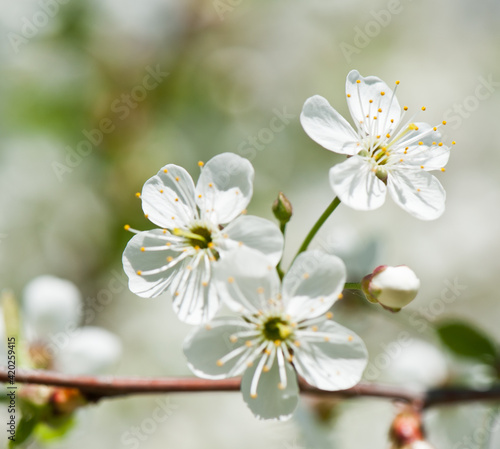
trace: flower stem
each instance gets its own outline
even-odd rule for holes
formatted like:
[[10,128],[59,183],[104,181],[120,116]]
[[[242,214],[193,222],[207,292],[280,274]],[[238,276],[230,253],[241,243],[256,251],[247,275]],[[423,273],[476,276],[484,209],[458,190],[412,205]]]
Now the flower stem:
[[334,199],[317,221],[307,235],[297,253],[294,259],[300,254],[305,251],[306,251],[310,243],[318,231],[328,218],[333,212],[341,202],[339,198],[335,197]]
[[344,288],[345,289],[358,290],[362,290],[362,288],[361,283],[345,283]]
[[[284,274],[284,272],[281,266],[282,259],[281,259],[278,264],[276,268],[278,274],[281,280],[283,280]],[[280,225],[280,229],[283,235],[283,237],[285,237],[286,229],[286,223],[281,222]]]

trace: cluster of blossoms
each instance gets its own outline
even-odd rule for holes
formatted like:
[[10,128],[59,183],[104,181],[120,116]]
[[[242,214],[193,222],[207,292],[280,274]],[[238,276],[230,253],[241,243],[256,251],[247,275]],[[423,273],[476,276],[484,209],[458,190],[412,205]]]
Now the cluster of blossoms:
[[[92,375],[104,373],[117,364],[121,356],[122,346],[120,339],[112,333],[96,326],[85,325],[80,327],[83,314],[83,303],[80,292],[73,283],[53,276],[44,275],[33,279],[24,289],[20,313],[13,298],[6,296],[0,309],[0,337],[6,342],[8,337],[16,336],[19,368],[50,370],[73,375]],[[72,425],[74,411],[88,402],[78,389],[32,384],[24,384],[17,393],[21,415],[15,442],[19,445],[32,434],[43,439],[53,436],[62,436]],[[0,364],[7,366],[8,354],[4,346],[0,344]]]
[[[140,196],[145,216],[160,228],[143,232],[124,227],[135,234],[124,251],[123,263],[131,291],[142,297],[155,297],[165,292],[170,293],[174,309],[180,320],[198,327],[185,339],[184,350],[190,369],[200,377],[215,379],[242,376],[241,388],[245,402],[256,416],[263,419],[287,419],[297,406],[299,390],[298,375],[317,388],[331,391],[351,388],[360,381],[367,362],[367,351],[360,336],[333,321],[330,309],[341,295],[347,278],[343,261],[334,255],[302,248],[285,275],[279,265],[283,251],[285,226],[291,215],[291,206],[281,193],[273,209],[282,229],[270,221],[245,214],[253,192],[254,169],[246,159],[231,153],[223,153],[200,165],[201,173],[196,186],[186,170],[173,164],[167,165],[145,183]],[[357,210],[371,210],[383,205],[387,189],[401,207],[420,219],[436,219],[444,210],[445,193],[438,180],[427,172],[438,169],[444,171],[450,149],[442,144],[438,128],[411,119],[404,123],[405,107],[402,111],[392,90],[377,77],[363,77],[353,70],[347,77],[347,98],[356,131],[323,98],[316,95],[306,101],[301,117],[302,126],[311,138],[329,150],[348,156],[348,160],[331,168],[330,177],[332,188],[340,201]],[[410,268],[381,266],[364,278],[361,287],[368,300],[396,312],[416,297],[420,282]],[[223,302],[235,314],[227,317],[214,317]]]

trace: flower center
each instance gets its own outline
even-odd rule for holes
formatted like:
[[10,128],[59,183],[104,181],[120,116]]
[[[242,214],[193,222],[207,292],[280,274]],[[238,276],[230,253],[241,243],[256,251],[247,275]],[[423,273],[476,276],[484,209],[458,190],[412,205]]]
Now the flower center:
[[264,338],[270,341],[285,341],[290,339],[293,335],[293,328],[289,322],[280,317],[270,317],[262,324],[262,330]]
[[210,230],[205,227],[197,225],[190,229],[191,235],[186,237],[189,244],[194,247],[197,246],[201,249],[205,249],[209,248],[213,246],[212,239],[212,235]]

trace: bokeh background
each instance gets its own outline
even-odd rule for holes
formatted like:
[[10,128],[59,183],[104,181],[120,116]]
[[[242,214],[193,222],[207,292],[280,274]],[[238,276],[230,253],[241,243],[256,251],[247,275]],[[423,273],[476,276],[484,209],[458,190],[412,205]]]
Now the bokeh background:
[[[131,235],[123,230],[124,223],[143,230],[154,227],[144,217],[135,192],[166,163],[179,164],[198,177],[197,162],[229,150],[250,159],[256,169],[255,194],[248,212],[271,218],[270,204],[281,189],[293,203],[295,214],[289,228],[285,260],[289,262],[304,235],[333,197],[327,177],[329,167],[342,159],[311,142],[300,127],[299,116],[304,101],[313,94],[324,95],[343,115],[348,115],[344,93],[345,76],[354,67],[364,75],[377,75],[389,83],[400,79],[398,98],[411,108],[428,107],[421,119],[436,124],[446,118],[445,142],[456,141],[446,173],[438,175],[448,194],[446,213],[436,222],[417,221],[390,202],[372,213],[355,212],[342,205],[324,227],[315,243],[345,257],[353,282],[379,264],[409,264],[422,280],[422,290],[414,303],[399,315],[392,315],[352,294],[334,308],[339,320],[365,338],[372,357],[368,379],[422,388],[455,382],[484,387],[494,381],[491,369],[473,360],[455,357],[441,344],[432,327],[446,319],[463,319],[500,341],[498,288],[500,196],[498,120],[500,75],[500,3],[496,0],[336,0],[287,1],[283,0],[24,0],[0,1],[0,287],[11,289],[20,300],[24,284],[39,274],[51,274],[75,282],[90,308],[114,278],[126,282],[121,266],[121,254]],[[385,400],[359,400],[338,404],[304,401],[293,419],[285,424],[255,421],[237,393],[142,397],[105,401],[80,413],[76,428],[53,448],[258,448],[386,448],[388,430],[396,408]],[[190,376],[180,346],[190,328],[175,319],[168,296],[147,300],[136,297],[124,286],[98,312],[94,323],[115,332],[123,341],[124,356],[112,375]],[[434,409],[426,415],[430,441],[439,449],[496,447],[494,432],[483,438],[476,433],[491,415],[486,405]],[[142,440],[127,441],[126,433],[150,419],[159,401],[168,401],[173,413]],[[386,347],[397,340],[406,331],[414,340],[411,345]],[[144,84],[147,73],[156,73],[157,85]],[[278,132],[270,131],[270,121],[283,123]]]

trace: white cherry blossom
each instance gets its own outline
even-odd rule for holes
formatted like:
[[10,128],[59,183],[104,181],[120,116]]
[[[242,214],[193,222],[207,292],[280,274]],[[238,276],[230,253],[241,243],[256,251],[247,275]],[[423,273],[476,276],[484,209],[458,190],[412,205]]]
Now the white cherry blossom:
[[415,121],[416,114],[406,120],[407,107],[401,108],[395,95],[396,89],[392,90],[380,79],[374,76],[364,77],[354,70],[347,75],[346,86],[347,102],[355,129],[322,97],[317,95],[306,100],[301,115],[301,123],[307,134],[316,142],[331,151],[349,156],[347,160],[330,168],[330,183],[335,193],[343,203],[356,210],[374,210],[384,203],[387,191],[398,205],[417,218],[424,220],[437,219],[445,210],[445,192],[441,184],[429,171],[438,170],[444,171],[449,158],[450,149],[442,143],[438,128],[447,122],[435,126]]
[[[80,293],[74,284],[69,281],[52,276],[44,275],[36,278],[29,282],[24,290],[22,302],[22,340],[27,350],[26,360],[30,368],[48,369],[69,374],[94,374],[106,372],[112,366],[118,362],[122,352],[122,344],[118,337],[107,330],[94,326],[79,326],[81,321],[83,306]],[[4,318],[3,313],[0,308],[0,335],[7,333],[3,324]],[[0,346],[0,352],[5,351],[4,346]],[[7,354],[0,354],[0,357],[5,358]]]
[[[346,275],[345,266],[339,258],[317,251],[310,251],[299,255],[281,283],[273,267],[268,267],[261,256],[238,253],[223,261],[217,275],[217,282],[228,306],[240,315],[233,317],[218,317],[205,326],[194,330],[185,341],[184,351],[191,369],[198,376],[211,379],[221,379],[242,375],[241,390],[245,401],[253,413],[260,419],[288,419],[297,406],[299,391],[297,374],[303,377],[309,384],[324,390],[340,390],[352,387],[359,382],[367,361],[366,348],[361,338],[348,329],[332,321],[333,314],[329,310],[341,295]],[[248,264],[249,259],[258,257],[262,262]]]
[[161,228],[137,233],[128,244],[123,256],[124,269],[129,278],[129,289],[141,297],[153,298],[168,290],[172,297],[174,309],[180,320],[190,324],[199,324],[213,318],[220,305],[219,291],[211,280],[220,260],[235,250],[248,248],[266,255],[269,264],[277,264],[281,257],[283,245],[283,237],[278,227],[268,220],[243,214],[252,197],[254,172],[250,161],[231,153],[224,153],[214,157],[204,165],[200,162],[201,172],[196,188],[191,177],[184,168],[169,163],[145,183],[141,196],[143,209],[148,219]]

